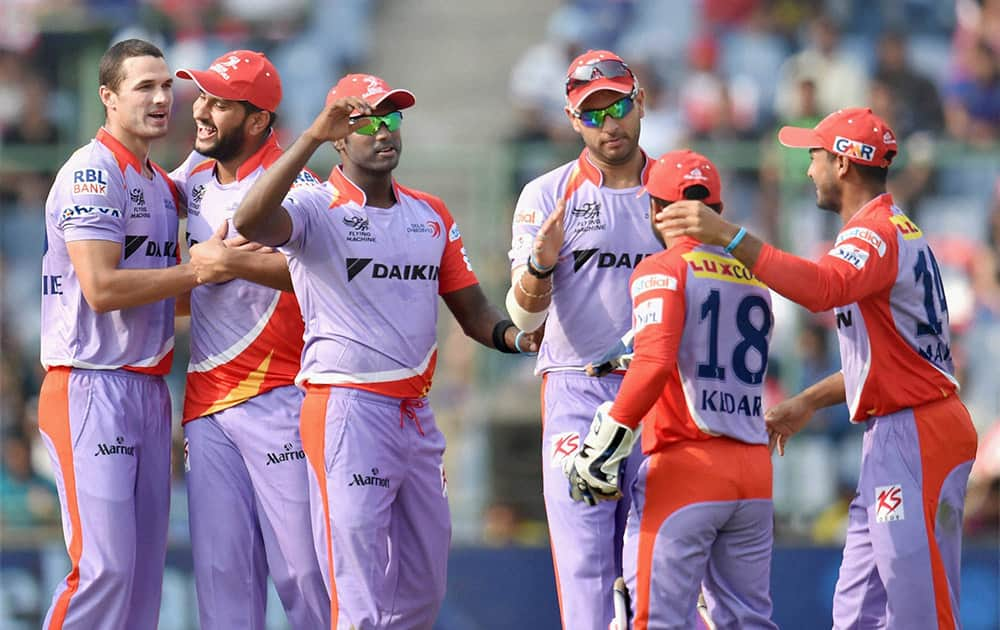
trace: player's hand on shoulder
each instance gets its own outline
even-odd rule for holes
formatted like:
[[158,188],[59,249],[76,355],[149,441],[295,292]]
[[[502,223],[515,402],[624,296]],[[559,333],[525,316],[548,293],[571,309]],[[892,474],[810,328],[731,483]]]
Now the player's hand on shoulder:
[[560,251],[564,242],[565,232],[564,220],[566,207],[566,202],[563,198],[557,201],[555,210],[547,216],[535,235],[532,251],[532,257],[535,263],[542,267],[550,267],[557,264]]
[[354,127],[351,120],[352,113],[356,111],[361,115],[372,114],[372,107],[368,102],[358,97],[345,97],[335,99],[326,104],[323,109],[306,132],[315,139],[321,142],[334,141],[345,138],[352,132]]
[[817,410],[809,405],[802,396],[795,396],[781,402],[767,410],[765,414],[765,424],[769,438],[769,447],[773,453],[776,447],[780,455],[783,457],[787,441],[790,437],[804,428]]
[[571,498],[575,501],[582,501],[592,506],[601,501],[621,499],[621,474],[625,459],[631,454],[638,432],[616,421],[609,413],[613,403],[609,401],[601,404],[597,409],[591,427],[580,448],[575,454],[563,460],[563,471],[569,481],[569,490]]

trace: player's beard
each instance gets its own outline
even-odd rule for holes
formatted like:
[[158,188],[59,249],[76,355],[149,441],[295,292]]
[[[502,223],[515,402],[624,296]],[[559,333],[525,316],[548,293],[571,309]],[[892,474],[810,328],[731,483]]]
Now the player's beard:
[[242,151],[245,145],[246,139],[243,124],[225,133],[216,128],[216,137],[215,142],[206,147],[198,146],[197,141],[195,148],[198,152],[208,157],[224,162],[238,156]]
[[817,198],[817,208],[839,214],[842,206],[842,189],[836,182],[816,182]]

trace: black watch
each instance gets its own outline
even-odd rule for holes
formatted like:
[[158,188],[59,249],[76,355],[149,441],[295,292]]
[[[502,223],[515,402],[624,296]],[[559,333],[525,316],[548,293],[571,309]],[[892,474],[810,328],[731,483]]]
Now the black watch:
[[554,273],[556,266],[554,265],[550,268],[544,271],[541,270],[534,266],[530,255],[527,261],[527,272],[538,279],[545,279],[549,277]]

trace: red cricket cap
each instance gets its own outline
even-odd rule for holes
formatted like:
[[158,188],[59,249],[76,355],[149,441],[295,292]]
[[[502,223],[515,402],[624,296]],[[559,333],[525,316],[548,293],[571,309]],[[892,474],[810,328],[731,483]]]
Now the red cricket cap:
[[652,196],[665,201],[673,202],[685,199],[684,192],[689,188],[696,185],[704,186],[708,191],[708,196],[700,201],[706,204],[714,204],[721,203],[721,179],[717,168],[707,157],[688,149],[667,152],[654,162],[650,169],[646,184],[639,194],[646,192]]
[[785,146],[796,148],[819,148],[847,157],[852,161],[869,166],[887,167],[898,152],[898,146],[895,134],[883,119],[873,113],[871,109],[858,107],[839,110],[828,115],[812,129],[786,126],[779,129],[778,140]]
[[282,98],[282,89],[279,75],[275,67],[262,53],[246,50],[237,50],[226,53],[217,59],[204,71],[185,69],[177,70],[175,74],[178,78],[192,80],[205,93],[221,99],[237,101],[245,101],[265,111],[276,112]]
[[566,79],[567,101],[572,109],[579,110],[580,104],[593,93],[603,90],[608,90],[628,95],[636,89],[636,80],[634,75],[622,59],[614,53],[606,50],[590,50],[576,58],[569,66]]
[[373,108],[377,108],[382,102],[388,99],[398,110],[409,108],[415,104],[415,96],[410,91],[402,89],[392,89],[382,78],[369,74],[349,74],[340,79],[336,85],[330,90],[326,98],[327,105],[336,98],[351,97],[360,97],[369,103]]

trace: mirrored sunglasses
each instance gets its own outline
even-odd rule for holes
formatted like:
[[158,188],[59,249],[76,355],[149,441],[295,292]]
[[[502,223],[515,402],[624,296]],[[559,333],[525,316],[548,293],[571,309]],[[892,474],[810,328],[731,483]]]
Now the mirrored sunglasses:
[[587,110],[574,112],[573,115],[580,120],[583,125],[589,128],[601,128],[607,115],[615,119],[621,119],[628,115],[634,108],[634,101],[635,95],[631,94],[622,98],[608,106],[602,109]]
[[600,78],[615,78],[625,76],[635,77],[632,72],[624,62],[616,60],[599,60],[575,67],[566,80],[566,90],[567,94],[572,90],[579,86]]
[[[355,125],[354,132],[360,134],[370,136],[376,135],[380,127],[384,124],[389,132],[395,132],[400,128],[402,121],[402,112],[397,110],[381,116],[375,115],[359,116],[350,118],[350,124]],[[356,126],[363,121],[367,121],[367,123],[359,126]]]

